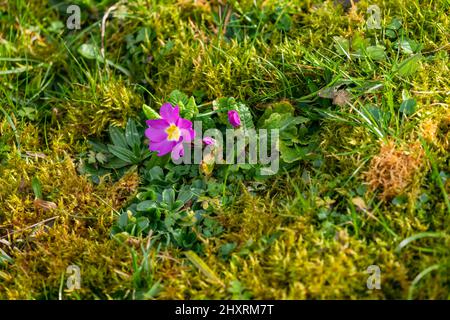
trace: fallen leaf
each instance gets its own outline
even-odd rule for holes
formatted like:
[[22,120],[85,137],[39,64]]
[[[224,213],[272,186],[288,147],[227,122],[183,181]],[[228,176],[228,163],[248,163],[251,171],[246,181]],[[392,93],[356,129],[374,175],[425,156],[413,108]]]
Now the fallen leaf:
[[57,206],[54,202],[42,200],[43,199],[35,199],[34,201],[34,205],[36,209],[39,208],[44,209],[42,210],[47,211],[52,210],[57,208]]

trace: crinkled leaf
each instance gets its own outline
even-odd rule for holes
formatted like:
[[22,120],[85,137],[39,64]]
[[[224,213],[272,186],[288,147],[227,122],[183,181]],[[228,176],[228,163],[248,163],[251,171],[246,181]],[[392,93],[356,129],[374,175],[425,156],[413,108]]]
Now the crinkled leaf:
[[187,105],[189,101],[189,97],[184,93],[178,90],[174,90],[170,93],[169,97],[168,102],[172,104],[173,106],[177,105],[181,108]]
[[143,104],[142,108],[145,115],[147,119],[159,119],[160,117],[160,116],[154,109],[149,106],[145,104]]
[[164,174],[162,168],[158,166],[155,166],[149,170],[149,174],[150,180],[163,180],[164,178]]
[[298,146],[288,147],[284,141],[280,141],[280,156],[282,160],[288,163],[291,163],[300,160],[305,156],[305,152],[304,149]]
[[198,108],[194,97],[190,97],[188,102],[183,111],[183,116],[186,118],[191,119],[198,114]]
[[220,111],[220,117],[222,122],[228,124],[228,119],[227,112],[231,110],[236,110],[238,113],[241,120],[241,125],[245,128],[249,129],[254,128],[253,118],[249,108],[245,104],[238,102],[232,97],[222,98],[216,99],[213,103],[213,107]]
[[259,127],[261,127],[264,123],[270,116],[270,115],[274,113],[287,114],[294,115],[295,109],[292,105],[292,104],[286,101],[282,101],[282,102],[275,103],[270,105],[266,107],[263,114],[259,119],[257,125]]
[[235,106],[235,110],[238,111],[241,120],[241,124],[247,129],[254,128],[254,126],[252,118],[253,118],[249,108],[244,104],[242,103],[237,103]]
[[278,129],[281,131],[279,132],[286,130],[290,127],[300,124],[309,122],[309,119],[304,117],[299,116],[295,117],[289,114],[272,113],[268,119],[266,119],[262,128],[269,129]]

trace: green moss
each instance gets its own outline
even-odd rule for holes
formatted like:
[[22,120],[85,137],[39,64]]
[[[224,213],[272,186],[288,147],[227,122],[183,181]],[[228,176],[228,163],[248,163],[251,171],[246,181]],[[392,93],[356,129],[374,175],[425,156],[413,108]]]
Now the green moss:
[[[409,58],[384,31],[368,30],[365,24],[368,1],[361,1],[347,13],[333,1],[295,1],[287,3],[274,0],[255,7],[252,1],[244,1],[225,7],[212,2],[154,1],[149,11],[147,1],[136,1],[126,6],[128,16],[108,20],[105,36],[106,58],[132,73],[127,78],[114,67],[80,57],[78,47],[85,42],[100,45],[101,37],[96,24],[106,7],[85,6],[82,32],[52,32],[50,23],[67,19],[65,14],[43,1],[9,3],[7,11],[0,9],[0,72],[6,71],[0,89],[0,227],[1,247],[14,261],[0,267],[0,298],[55,299],[104,298],[142,298],[157,281],[161,282],[160,298],[348,299],[396,299],[400,298],[443,299],[449,298],[449,209],[444,199],[450,194],[449,96],[450,82],[448,63],[448,4],[441,2],[420,3],[395,0],[380,3],[383,28],[395,18],[401,19],[402,37],[420,43],[422,55],[415,74],[399,75],[397,66]],[[96,186],[76,171],[78,155],[87,150],[86,137],[103,138],[109,125],[123,126],[129,117],[137,118],[144,103],[157,108],[175,88],[195,96],[199,105],[227,95],[245,101],[256,118],[269,108],[295,108],[295,113],[313,118],[311,130],[317,130],[320,137],[316,160],[297,162],[291,169],[261,183],[257,192],[246,182],[232,204],[221,206],[219,197],[212,200],[216,217],[225,230],[219,237],[200,238],[205,249],[201,257],[224,284],[210,283],[179,249],[169,248],[159,252],[143,238],[112,239],[109,234],[118,211],[135,195],[141,179],[132,171],[115,183],[103,181]],[[368,190],[365,175],[373,158],[379,155],[381,141],[394,141],[398,147],[420,143],[425,153],[407,188],[391,199],[379,199],[379,189]],[[385,46],[386,60],[374,61],[339,54],[334,38],[352,42],[352,50],[362,43]],[[65,284],[69,264],[81,267],[82,289],[68,293]],[[381,267],[381,290],[367,290],[367,269],[371,264]],[[350,95],[339,104],[318,89],[337,85]],[[414,114],[404,114],[400,108],[404,94],[417,101]],[[398,251],[402,239],[432,231],[442,236],[419,238]],[[43,199],[36,201],[32,186],[33,178],[41,182]],[[432,265],[439,267],[412,286],[417,275]],[[144,271],[147,261],[153,268]]]
[[105,132],[109,125],[124,127],[128,118],[136,117],[142,106],[142,98],[122,81],[116,81],[112,79],[90,88],[85,86],[74,86],[72,94],[68,98],[68,102],[58,107],[62,112],[66,112],[63,121],[67,127],[67,135],[78,137],[93,135],[98,135]]

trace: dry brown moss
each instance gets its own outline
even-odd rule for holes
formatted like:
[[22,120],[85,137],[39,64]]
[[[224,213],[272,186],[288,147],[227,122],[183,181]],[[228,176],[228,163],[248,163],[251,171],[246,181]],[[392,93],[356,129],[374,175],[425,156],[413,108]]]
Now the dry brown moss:
[[418,143],[401,148],[396,146],[392,140],[382,144],[379,153],[370,162],[368,171],[365,174],[365,178],[369,186],[372,190],[381,190],[380,197],[383,199],[389,199],[404,192],[411,183],[415,175],[419,169],[424,155],[422,148]]
[[450,149],[450,107],[445,108],[444,107],[437,109],[441,112],[437,112],[428,118],[423,121],[420,126],[420,134],[425,138],[427,142],[431,143],[438,147],[441,151],[445,151]]

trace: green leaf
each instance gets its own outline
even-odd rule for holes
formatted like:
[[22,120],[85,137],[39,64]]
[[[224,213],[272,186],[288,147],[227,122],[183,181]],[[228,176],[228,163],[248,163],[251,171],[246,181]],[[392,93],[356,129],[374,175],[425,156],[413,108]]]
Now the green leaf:
[[162,285],[161,287],[160,281],[155,282],[152,286],[148,291],[144,293],[143,298],[143,299],[148,300],[156,297],[161,290],[162,290]]
[[278,129],[281,131],[279,132],[286,130],[290,127],[300,124],[309,122],[310,120],[308,118],[302,117],[294,117],[290,114],[286,114],[272,113],[268,119],[266,119],[262,128],[269,129]]
[[141,142],[141,137],[136,127],[136,123],[132,119],[128,119],[128,120],[125,132],[125,137],[128,145],[132,148],[135,146],[140,146]]
[[385,33],[388,38],[395,39],[396,37],[397,36],[395,31],[393,30],[387,29],[385,32]]
[[145,104],[143,104],[142,108],[145,115],[147,119],[159,119],[160,117],[160,115],[153,109],[149,106]]
[[128,149],[115,145],[108,145],[108,148],[111,153],[120,159],[124,161],[126,161],[130,163],[138,163],[139,159],[135,156],[133,152],[132,152]]
[[194,97],[190,97],[187,103],[188,104],[185,104],[181,111],[181,114],[183,118],[191,119],[198,114],[198,108],[195,101]]
[[334,46],[336,50],[336,52],[340,55],[344,55],[348,57],[350,57],[349,51],[350,49],[350,45],[349,40],[339,36],[334,36],[333,39],[335,41],[335,45]]
[[162,194],[162,201],[165,203],[170,206],[174,203],[175,199],[175,191],[172,189],[165,189]]
[[89,140],[88,142],[91,146],[94,151],[99,152],[107,153],[109,152],[107,146],[101,143]]
[[[171,206],[170,210],[174,212],[176,212],[182,209],[184,205],[184,203],[182,201],[178,200],[176,200]],[[191,222],[190,225],[192,224]]]
[[247,129],[254,128],[253,119],[252,115],[249,108],[244,104],[242,103],[237,103],[235,106],[235,110],[238,111],[241,120],[241,124]]
[[40,181],[37,177],[33,177],[31,182],[33,191],[37,199],[42,199],[42,186]]
[[164,180],[164,173],[161,167],[157,166],[155,166],[149,170],[150,181],[155,180]]
[[152,29],[145,27],[141,27],[143,28],[139,29],[138,33],[137,33],[135,41],[138,43],[138,42],[142,42],[149,41],[155,37],[155,33]]
[[49,28],[48,27],[48,31],[55,33],[59,33],[59,32],[63,31],[65,26],[62,21],[58,20],[54,21],[52,21]]
[[127,76],[130,76],[130,72],[126,69],[110,60],[106,59],[106,61],[101,55],[99,49],[95,46],[91,44],[82,44],[78,49],[78,53],[85,58],[91,60],[96,60],[103,63],[105,62],[109,65],[117,69],[123,73]]
[[13,259],[4,251],[0,248],[0,266],[4,266],[8,263],[13,263]]
[[290,16],[288,14],[284,13],[276,20],[278,20],[276,24],[277,29],[283,31],[289,31],[291,28],[292,24],[292,20]]
[[368,57],[373,60],[377,61],[381,61],[386,59],[385,51],[385,47],[383,46],[378,45],[376,46],[370,46],[366,48],[366,52]]
[[127,148],[127,142],[124,134],[122,130],[116,127],[110,126],[109,129],[109,133],[111,140],[115,146],[121,147],[123,148]]
[[271,114],[275,113],[286,114],[294,115],[295,109],[292,105],[292,104],[286,101],[282,101],[282,102],[275,103],[266,107],[263,114],[259,119],[257,124],[258,128],[262,127],[265,121],[269,118]]
[[103,167],[109,169],[119,169],[127,166],[131,164],[130,163],[129,161],[125,161],[119,158],[114,158],[103,164],[102,165]]
[[138,234],[141,233],[147,229],[149,225],[149,219],[146,217],[139,217],[136,222],[136,223],[138,230]]
[[198,117],[193,119],[195,121],[201,121],[202,123],[202,127],[203,131],[205,131],[209,129],[217,127],[216,126],[216,124],[213,118],[211,117]]
[[394,71],[400,76],[405,77],[407,77],[415,73],[419,67],[422,56],[421,54],[417,54],[405,60],[401,63],[398,65],[394,67]]
[[229,124],[228,119],[227,112],[231,110],[236,110],[238,113],[241,120],[241,125],[245,128],[254,128],[253,119],[252,115],[249,108],[245,104],[238,102],[232,97],[226,98],[220,98],[213,101],[213,107],[219,110],[220,114],[219,116],[221,120],[221,122],[225,124]]
[[124,228],[127,226],[128,222],[128,213],[125,211],[121,213],[119,217],[118,222],[119,227]]
[[88,162],[89,164],[93,164],[97,162],[96,155],[97,154],[93,151],[91,149],[88,153]]
[[410,116],[411,115],[415,112],[417,103],[415,99],[407,99],[401,103],[399,111],[406,115],[406,116]]
[[402,20],[398,18],[393,18],[391,22],[388,24],[387,29],[393,30],[397,30],[401,28],[402,26]]
[[192,191],[187,188],[183,188],[185,189],[180,190],[179,194],[178,192],[177,200],[182,202],[184,204],[189,201],[189,200],[193,198],[194,195]]
[[234,242],[230,242],[232,243],[226,243],[222,245],[219,249],[219,256],[222,256],[220,257],[225,258],[230,255],[233,250],[237,247],[237,244]]
[[91,44],[82,44],[78,49],[78,53],[85,58],[91,60],[96,60],[103,61],[103,59],[101,57],[99,49],[95,46]]
[[189,101],[189,97],[184,93],[178,90],[174,90],[170,93],[169,97],[168,102],[172,104],[173,106],[177,105],[181,108],[187,105]]
[[400,48],[403,53],[408,54],[412,54],[420,50],[420,44],[416,41],[409,39],[401,39],[403,40],[398,40],[398,41],[394,47],[396,48]]
[[232,110],[233,106],[235,102],[235,99],[231,97],[222,97],[224,98],[219,98],[214,100],[213,103],[213,109],[217,109],[222,112],[225,111]]
[[292,147],[288,147],[284,141],[280,141],[280,156],[283,161],[288,163],[292,163],[299,160],[303,159],[305,155],[305,151],[300,147],[296,146]]
[[[110,66],[114,67],[115,68],[127,76],[130,77],[131,75],[129,71],[120,65],[115,63],[112,61],[108,59],[106,59],[106,63]],[[99,61],[101,62],[104,60],[100,57]]]
[[104,164],[107,160],[107,158],[105,154],[101,152],[98,152],[95,156],[96,160],[101,164]]
[[152,209],[156,209],[157,208],[157,204],[155,201],[151,200],[145,200],[145,201],[138,203],[136,209],[138,211],[148,211]]
[[356,36],[352,37],[352,41],[351,43],[353,48],[358,56],[361,56],[363,51],[368,47],[370,46],[370,42],[369,39],[364,38],[361,34],[356,34],[354,35]]

